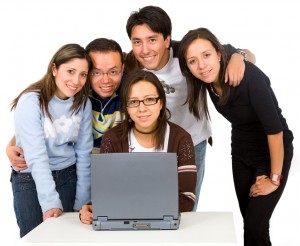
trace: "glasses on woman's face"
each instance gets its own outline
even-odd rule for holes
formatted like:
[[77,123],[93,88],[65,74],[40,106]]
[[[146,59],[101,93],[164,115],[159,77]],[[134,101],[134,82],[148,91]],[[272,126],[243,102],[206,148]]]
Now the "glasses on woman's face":
[[127,107],[131,108],[138,107],[142,101],[145,106],[150,106],[156,104],[157,104],[157,103],[160,98],[158,97],[149,97],[147,98],[146,98],[142,100],[132,99],[127,102]]
[[121,71],[116,69],[112,69],[107,72],[104,72],[98,69],[92,69],[91,73],[90,73],[92,78],[96,78],[101,79],[103,78],[105,74],[109,77],[111,77],[111,78],[115,77],[119,75]]

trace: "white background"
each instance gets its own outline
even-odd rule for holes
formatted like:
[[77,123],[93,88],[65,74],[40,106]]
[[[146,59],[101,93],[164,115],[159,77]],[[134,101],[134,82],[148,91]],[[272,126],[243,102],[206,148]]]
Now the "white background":
[[[281,107],[290,127],[294,133],[295,154],[286,189],[272,217],[270,230],[273,246],[300,246],[299,232],[300,224],[300,185],[299,150],[298,146],[299,130],[298,126],[299,118],[299,85],[300,53],[299,48],[300,42],[299,31],[300,15],[296,0],[269,0],[254,0],[248,1],[234,0],[220,1],[216,0],[204,1],[199,0],[169,1],[116,0],[112,1],[88,0],[83,1],[77,0],[43,1],[35,0],[2,0],[0,4],[0,19],[1,89],[0,110],[1,114],[0,143],[0,185],[1,211],[0,215],[1,233],[0,245],[12,245],[18,238],[18,230],[13,209],[11,186],[9,181],[10,175],[10,167],[5,152],[6,144],[13,134],[13,115],[9,109],[9,104],[26,86],[42,77],[46,71],[49,60],[59,47],[67,43],[78,43],[85,47],[91,41],[96,38],[104,37],[113,39],[120,43],[124,51],[129,51],[131,45],[125,27],[128,16],[133,11],[147,5],[157,5],[166,10],[173,22],[173,39],[178,40],[189,30],[202,26],[210,29],[219,38],[222,43],[230,43],[236,47],[249,49],[256,54],[257,64],[270,78]],[[242,222],[234,192],[231,171],[230,146],[230,125],[210,107],[213,128],[214,146],[207,149],[206,171],[199,202],[198,211],[234,211],[238,243],[242,246]]]

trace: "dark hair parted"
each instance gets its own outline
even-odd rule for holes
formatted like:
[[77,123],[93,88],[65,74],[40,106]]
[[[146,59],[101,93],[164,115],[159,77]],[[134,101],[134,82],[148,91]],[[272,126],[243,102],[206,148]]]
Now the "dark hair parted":
[[151,30],[157,33],[161,33],[165,39],[169,36],[171,36],[172,29],[172,25],[171,20],[167,13],[162,9],[160,7],[154,6],[146,6],[136,11],[132,12],[130,16],[127,21],[126,28],[127,33],[129,38],[131,39],[131,35],[133,27],[140,25],[146,24],[147,25],[151,28]]
[[[208,40],[212,45],[216,51],[221,53],[220,70],[218,80],[220,85],[222,89],[222,96],[220,97],[219,104],[222,105],[226,104],[228,100],[230,92],[230,86],[224,82],[225,73],[227,64],[227,56],[225,52],[223,47],[215,35],[205,28],[197,28],[199,29],[190,30],[183,38],[180,43],[178,54],[179,63],[182,74],[185,76],[187,81],[188,95],[186,102],[190,103],[189,104],[189,109],[194,115],[197,119],[201,119],[200,110],[200,105],[204,109],[205,117],[210,118],[209,114],[207,102],[207,96],[206,92],[207,84],[195,77],[190,71],[187,65],[186,60],[186,53],[188,48],[193,41],[197,39],[201,39]],[[202,100],[199,102],[199,98]]]
[[148,82],[154,85],[156,89],[162,105],[158,119],[157,129],[154,133],[154,137],[155,147],[156,150],[163,149],[164,147],[164,142],[167,124],[168,120],[170,117],[170,111],[166,107],[166,97],[165,92],[161,83],[155,74],[151,72],[146,71],[142,70],[137,70],[129,75],[124,83],[122,87],[121,94],[121,104],[122,112],[125,116],[122,126],[122,137],[125,138],[127,137],[134,124],[129,115],[127,109],[127,103],[129,99],[129,94],[131,89],[133,85],[138,83],[144,81]]
[[117,42],[111,39],[103,38],[97,38],[89,43],[86,47],[86,50],[88,54],[91,52],[100,52],[104,53],[113,52],[118,52],[120,55],[121,62],[122,64],[124,63],[123,54],[121,47]]
[[[53,65],[59,70],[60,65],[64,64],[76,58],[81,59],[86,59],[90,70],[92,64],[91,60],[84,48],[77,44],[66,44],[59,49],[54,55],[50,61],[48,67],[46,74],[42,78],[36,82],[31,84],[25,89],[15,98],[11,104],[11,111],[16,107],[19,100],[22,95],[29,92],[36,91],[39,95],[40,107],[43,114],[47,113],[47,115],[52,121],[52,118],[48,108],[48,105],[50,101],[55,94],[57,88],[55,78],[52,73]],[[74,101],[72,106],[70,109],[74,114],[78,113],[81,107],[85,107],[86,103],[88,99],[90,88],[90,83],[88,77],[84,86],[74,97]]]

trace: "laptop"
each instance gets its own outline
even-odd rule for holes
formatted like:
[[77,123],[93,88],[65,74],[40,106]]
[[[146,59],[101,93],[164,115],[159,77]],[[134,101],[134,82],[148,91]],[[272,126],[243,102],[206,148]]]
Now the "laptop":
[[155,152],[145,153],[132,152],[126,153],[91,154],[91,193],[93,208],[93,221],[92,225],[94,230],[171,230],[179,228],[180,220],[179,206],[178,183],[177,160],[176,153]]

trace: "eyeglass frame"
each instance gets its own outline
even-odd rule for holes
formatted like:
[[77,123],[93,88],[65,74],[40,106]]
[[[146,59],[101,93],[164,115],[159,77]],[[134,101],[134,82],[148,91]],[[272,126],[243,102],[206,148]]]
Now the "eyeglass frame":
[[[103,78],[105,74],[109,77],[115,77],[119,75],[122,71],[120,70],[114,69],[116,68],[111,69],[107,72],[104,72],[99,69],[95,68],[93,68],[90,73],[91,77],[93,78],[97,78],[101,79]],[[99,75],[95,75],[93,71],[95,71],[96,69],[99,73]],[[114,71],[117,73],[113,74],[109,74],[112,72]]]
[[[158,103],[158,99],[159,101],[160,99],[159,95],[158,97],[149,97],[142,100],[132,99],[133,100],[128,100],[126,104],[127,107],[130,108],[135,108],[139,107],[141,102],[144,102],[142,103],[146,106],[150,106],[154,105]],[[153,99],[155,99],[155,103],[151,104],[145,104],[145,100],[150,99],[150,98]],[[131,101],[137,101],[138,103],[138,105],[134,106],[128,106],[128,103]]]

